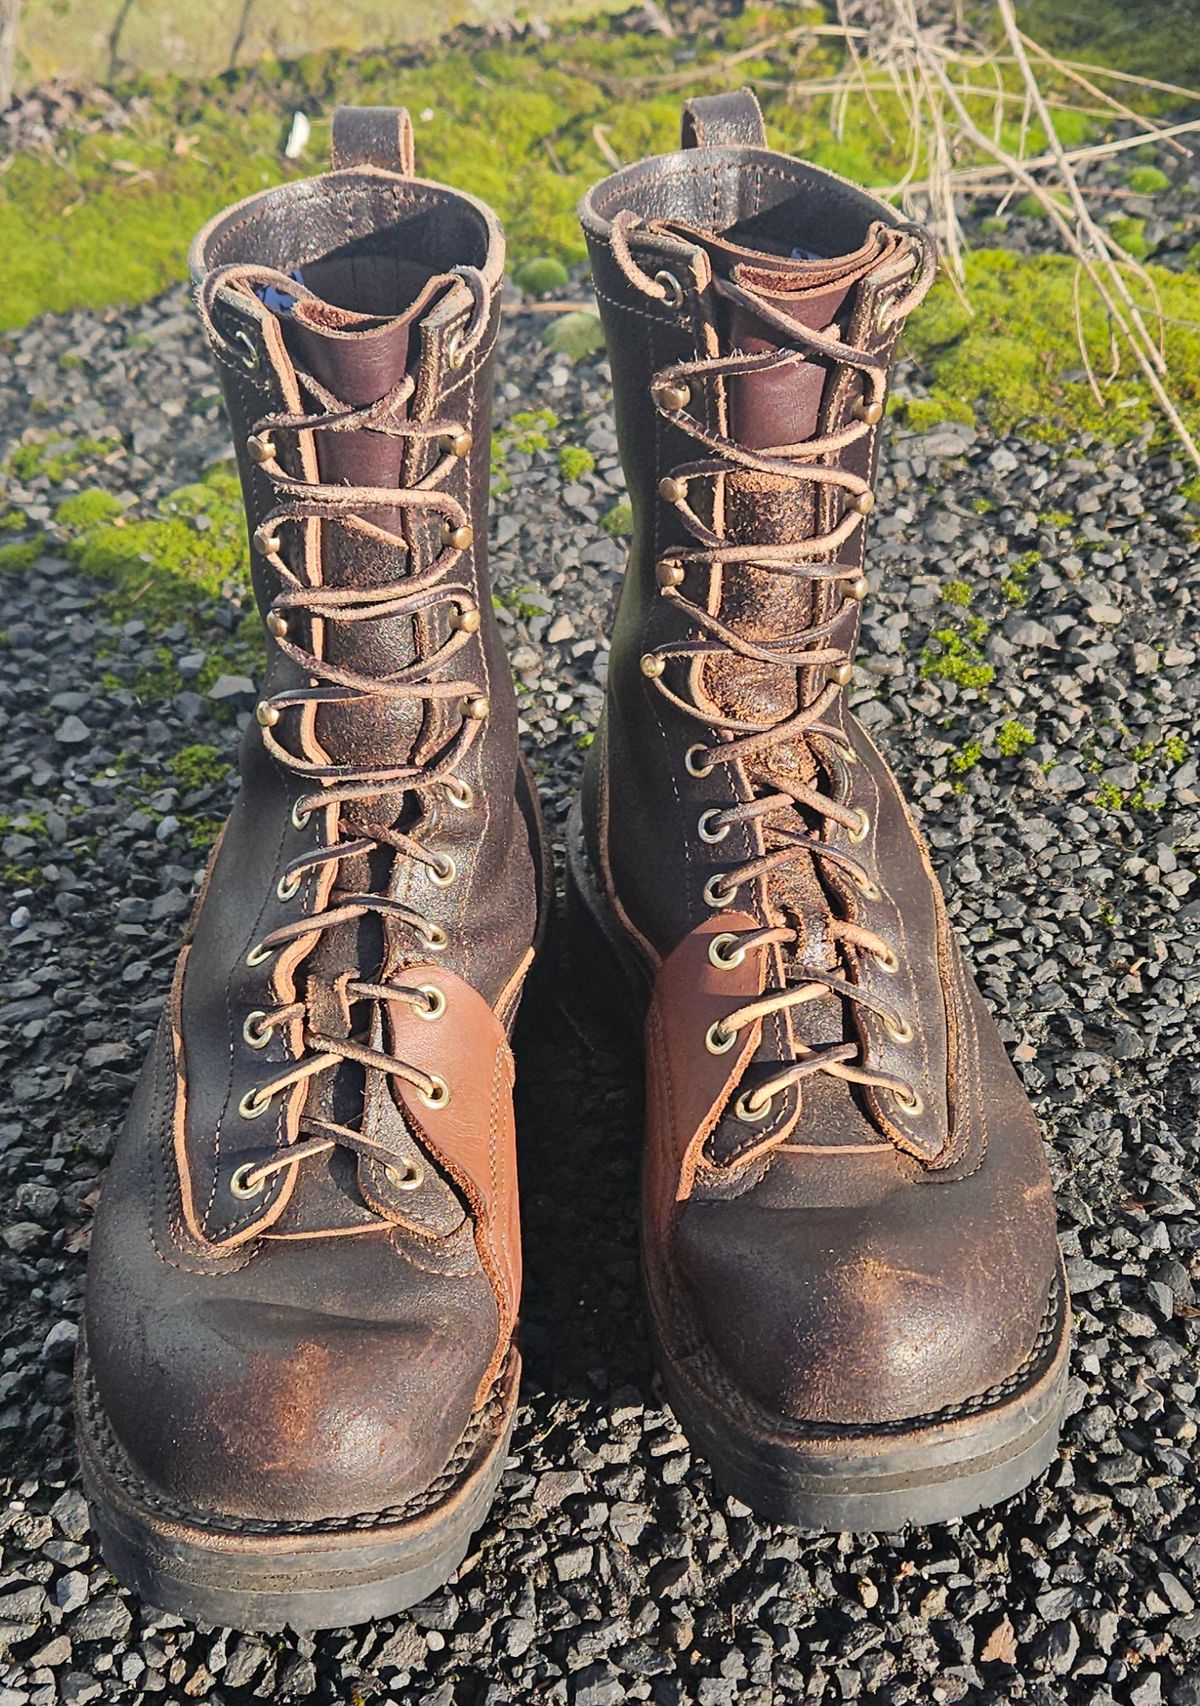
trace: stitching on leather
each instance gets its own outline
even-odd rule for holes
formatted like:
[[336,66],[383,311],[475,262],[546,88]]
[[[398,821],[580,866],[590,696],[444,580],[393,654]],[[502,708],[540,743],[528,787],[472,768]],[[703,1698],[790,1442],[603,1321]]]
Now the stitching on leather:
[[679,1360],[701,1377],[708,1392],[729,1400],[726,1413],[750,1426],[759,1436],[786,1444],[811,1440],[893,1438],[979,1415],[1002,1404],[1040,1372],[1048,1350],[1059,1341],[1066,1311],[1066,1295],[1060,1266],[1056,1268],[1045,1311],[1029,1353],[1012,1373],[978,1394],[932,1412],[873,1424],[793,1422],[768,1410],[731,1382],[705,1342],[697,1340],[695,1348]]
[[371,1512],[308,1521],[282,1522],[230,1516],[168,1498],[154,1491],[125,1453],[103,1408],[89,1362],[82,1362],[77,1392],[80,1417],[89,1427],[90,1442],[106,1470],[131,1499],[153,1512],[209,1532],[227,1534],[274,1535],[335,1533],[391,1526],[425,1513],[460,1481],[485,1433],[502,1414],[507,1377],[516,1354],[511,1349],[485,1400],[475,1412],[442,1473],[406,1502]]

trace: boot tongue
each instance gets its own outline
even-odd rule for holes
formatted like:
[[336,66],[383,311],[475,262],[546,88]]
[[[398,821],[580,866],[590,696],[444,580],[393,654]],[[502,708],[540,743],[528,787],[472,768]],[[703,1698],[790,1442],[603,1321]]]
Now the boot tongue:
[[[361,312],[317,297],[273,302],[292,362],[347,408],[366,408],[389,396],[415,368],[419,353],[419,324],[454,281],[450,275],[430,275],[424,271],[414,283],[415,296],[394,315]],[[335,763],[360,764],[367,752],[385,753],[387,763],[404,763],[420,737],[424,713],[420,699],[372,697],[320,707],[316,720],[316,738],[325,755]],[[405,466],[406,440],[383,431],[355,428],[347,431],[319,430],[313,433],[319,476],[324,484],[397,489]],[[415,660],[415,632],[411,616],[321,624],[323,656],[333,663],[371,677],[387,676]],[[401,583],[411,571],[405,551],[330,520],[321,529],[320,570],[324,585],[365,588]],[[342,813],[348,827],[395,819],[402,805],[400,796],[346,802]],[[400,536],[405,533],[405,513],[398,505],[353,511],[356,517]],[[408,400],[395,404],[390,417],[398,422],[408,415]],[[305,398],[305,407],[321,413],[319,400]],[[304,282],[312,289],[318,280],[307,269]]]
[[[707,251],[716,279],[728,279],[798,325],[837,337],[840,318],[849,317],[857,284],[891,251],[891,238],[883,226],[872,227],[857,252],[827,258],[797,251],[785,254],[747,247],[736,228],[720,234],[675,224],[672,232]],[[828,384],[837,370],[834,363],[810,353],[802,361],[763,372],[726,377],[726,434],[745,448],[765,450],[798,444],[817,435]],[[818,529],[819,485],[738,468],[724,475],[724,535],[732,544],[780,543],[809,539]],[[778,642],[818,624],[821,591],[815,582],[750,566],[734,565],[723,572],[719,615],[746,638]],[[703,664],[702,689],[729,718],[774,725],[793,716],[799,707],[800,679],[795,669],[720,654]],[[799,855],[769,878],[769,900],[807,935],[796,951],[809,964],[833,965],[837,952],[825,926],[828,905],[813,860]],[[781,347],[778,331],[752,306],[724,295],[718,287],[714,292],[721,351],[751,354],[772,353]],[[808,741],[799,739],[771,748],[750,772],[765,790],[790,781],[812,784],[818,767]],[[797,822],[789,811],[763,827],[766,847],[771,851]]]

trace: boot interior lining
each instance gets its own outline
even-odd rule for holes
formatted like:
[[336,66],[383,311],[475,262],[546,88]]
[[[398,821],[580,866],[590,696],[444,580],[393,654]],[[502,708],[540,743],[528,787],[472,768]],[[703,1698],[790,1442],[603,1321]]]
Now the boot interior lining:
[[894,224],[897,214],[869,194],[810,170],[801,162],[761,152],[701,149],[661,156],[619,172],[600,186],[585,209],[608,221],[620,209],[629,209],[648,222],[679,221],[692,224],[768,254],[790,254],[796,247],[814,256],[832,257],[857,251],[865,242],[870,226],[879,219]]
[[388,318],[406,310],[430,277],[464,264],[485,268],[492,234],[482,214],[470,204],[421,182],[357,180],[346,175],[340,180],[312,180],[269,193],[240,209],[210,232],[201,259],[205,269],[237,262],[271,267],[291,276],[299,272],[310,289],[334,306]]

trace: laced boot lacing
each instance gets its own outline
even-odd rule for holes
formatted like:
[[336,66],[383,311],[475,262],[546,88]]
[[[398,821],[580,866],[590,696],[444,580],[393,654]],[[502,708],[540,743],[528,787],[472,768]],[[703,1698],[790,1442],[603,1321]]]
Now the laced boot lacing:
[[[455,862],[424,847],[415,837],[384,823],[363,825],[347,839],[338,806],[398,791],[423,793],[442,788],[453,805],[467,809],[474,792],[455,772],[482,729],[490,709],[483,688],[442,673],[482,623],[472,589],[446,578],[473,542],[469,515],[458,500],[440,488],[448,473],[472,448],[467,425],[453,420],[408,421],[400,412],[415,390],[410,376],[369,407],[347,407],[309,374],[295,368],[296,383],[321,407],[315,414],[277,413],[258,420],[247,443],[251,456],[274,487],[279,500],[254,532],[255,548],[280,582],[265,621],[278,646],[314,683],[260,701],[256,714],[267,750],[285,768],[320,788],[295,800],[291,821],[301,830],[316,813],[332,809],[328,839],[289,862],[275,890],[285,903],[299,893],[306,874],[384,848],[427,865],[433,881],[447,886],[456,876]],[[272,733],[287,708],[353,703],[368,698],[456,702],[462,719],[459,731],[435,761],[388,766],[322,763],[294,755]],[[278,527],[323,518],[407,554],[405,538],[364,519],[358,512],[384,510],[442,516],[442,546],[428,566],[399,581],[372,587],[309,586],[284,560]],[[273,433],[370,431],[413,441],[438,441],[445,454],[414,486],[393,489],[312,483],[291,476],[279,465]],[[323,623],[350,624],[418,614],[448,605],[451,634],[445,643],[387,676],[369,676],[323,658],[292,634],[292,619],[301,611]],[[291,1068],[243,1096],[238,1111],[245,1119],[261,1118],[277,1095],[350,1061],[406,1080],[430,1108],[446,1106],[452,1092],[444,1079],[361,1040],[326,1036],[305,1025],[302,1056]],[[275,928],[249,951],[246,964],[257,966],[292,942],[377,913],[388,927],[412,930],[428,953],[444,951],[449,939],[441,926],[399,900],[375,893],[342,891],[334,886],[323,909]],[[396,1185],[412,1190],[424,1175],[351,1127],[302,1112],[298,1130],[305,1137],[271,1159],[239,1166],[230,1185],[237,1197],[256,1197],[273,1175],[338,1146],[383,1162]],[[268,284],[298,300],[315,294],[273,269],[235,264],[209,275],[199,300],[208,335],[221,342],[210,311],[220,288]],[[346,984],[349,1001],[408,1000],[422,1019],[437,1020],[445,1012],[445,995],[432,984],[359,978]],[[476,268],[457,268],[476,299],[471,324],[449,350],[450,365],[461,366],[486,331],[486,287]],[[249,1012],[242,1031],[250,1047],[265,1047],[274,1029],[308,1017],[304,1001]]]
[[[858,758],[843,727],[827,717],[850,678],[850,654],[828,643],[846,606],[864,599],[868,586],[859,569],[832,560],[874,506],[869,482],[838,465],[836,455],[871,431],[883,413],[888,368],[882,358],[794,322],[751,289],[717,278],[713,290],[755,314],[784,348],[758,355],[734,353],[673,364],[655,373],[650,396],[662,417],[715,455],[677,467],[659,483],[659,496],[672,504],[696,547],[671,547],[656,566],[660,595],[705,636],[658,647],[641,657],[642,673],[677,709],[710,729],[718,739],[689,746],[684,764],[698,778],[719,765],[759,756],[803,736],[824,739],[851,765]],[[861,371],[866,386],[848,426],[795,444],[752,450],[687,414],[693,381],[787,369],[802,363],[810,353]],[[807,856],[841,869],[869,900],[883,896],[875,878],[857,858],[829,841],[778,821],[776,814],[800,807],[843,826],[854,845],[870,833],[869,815],[798,779],[774,777],[775,791],[700,815],[697,832],[708,843],[720,842],[736,824],[770,823],[785,843],[708,880],[703,897],[713,909],[731,906],[739,888]],[[799,542],[733,545],[704,521],[687,500],[690,481],[718,478],[733,468],[780,476],[798,483],[841,487],[848,495],[847,507],[832,529]],[[742,564],[798,579],[843,585],[846,600],[834,618],[772,642],[747,638],[680,591],[688,569]],[[667,663],[724,654],[797,670],[825,670],[827,683],[811,702],[776,724],[739,720],[695,705],[667,684]],[[794,969],[799,982],[739,1006],[708,1029],[706,1047],[718,1055],[732,1049],[741,1030],[757,1021],[831,994],[874,1011],[894,1041],[902,1045],[912,1040],[912,1027],[861,986],[821,967],[799,963]],[[922,1112],[922,1097],[905,1079],[855,1063],[860,1046],[854,1041],[813,1047],[797,1042],[799,1058],[735,1100],[734,1115],[748,1125],[766,1120],[776,1096],[818,1072],[887,1090],[911,1116]],[[797,944],[799,931],[780,924],[713,936],[708,958],[719,970],[735,967],[754,949]],[[651,278],[634,261],[625,235],[636,220],[626,213],[613,223],[613,252],[626,277],[649,296],[682,301],[682,290],[668,274]],[[920,249],[920,264],[904,295],[882,312],[880,330],[905,318],[928,291],[936,264],[931,240],[917,227],[904,228]],[[834,916],[830,931],[843,948],[872,955],[886,972],[895,972],[899,962],[889,943],[868,928]]]

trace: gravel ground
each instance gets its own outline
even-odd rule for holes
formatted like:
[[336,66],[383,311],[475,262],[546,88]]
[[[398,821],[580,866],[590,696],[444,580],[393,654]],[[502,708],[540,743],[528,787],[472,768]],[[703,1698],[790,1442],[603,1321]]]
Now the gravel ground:
[[[0,1072],[0,1704],[143,1700],[409,1700],[422,1706],[813,1701],[1035,1701],[1200,1706],[1196,1159],[1195,854],[1200,834],[1193,728],[1197,701],[1193,531],[1173,459],[1086,441],[1055,451],[955,426],[892,442],[874,521],[873,583],[855,704],[896,764],[921,815],[960,931],[1046,1127],[1078,1320],[1071,1407],[1060,1460],[1038,1487],[994,1513],[902,1538],[796,1538],[717,1494],[655,1392],[635,1264],[638,1089],[624,1061],[581,1043],[552,1011],[527,1028],[520,1063],[527,1377],[513,1454],[494,1513],[455,1581],[411,1615],[350,1631],[261,1639],[154,1615],[118,1589],[91,1547],[71,1436],[70,1367],[91,1216],[106,1155],[159,1009],[199,862],[187,822],[225,811],[231,782],[183,790],[168,761],[195,742],[231,751],[250,698],[236,682],[215,698],[194,687],[206,655],[224,649],[237,613],[218,603],[163,635],[108,605],[59,557],[3,581],[4,864],[29,872],[4,897]],[[494,558],[528,730],[556,835],[600,704],[608,619],[624,550],[598,525],[621,496],[606,371],[598,358],[573,365],[540,345],[545,316],[515,313],[507,323],[498,417],[547,406],[560,418],[547,449],[509,449],[494,519]],[[182,294],[172,293],[132,313],[43,320],[0,347],[0,460],[29,425],[123,445],[76,481],[151,500],[227,454],[211,372]],[[182,667],[183,690],[140,701],[128,684],[166,646]],[[592,450],[596,469],[566,483],[558,454],[564,444]],[[955,685],[946,652],[995,676],[984,692]],[[16,498],[36,522],[61,498],[35,483]]]

